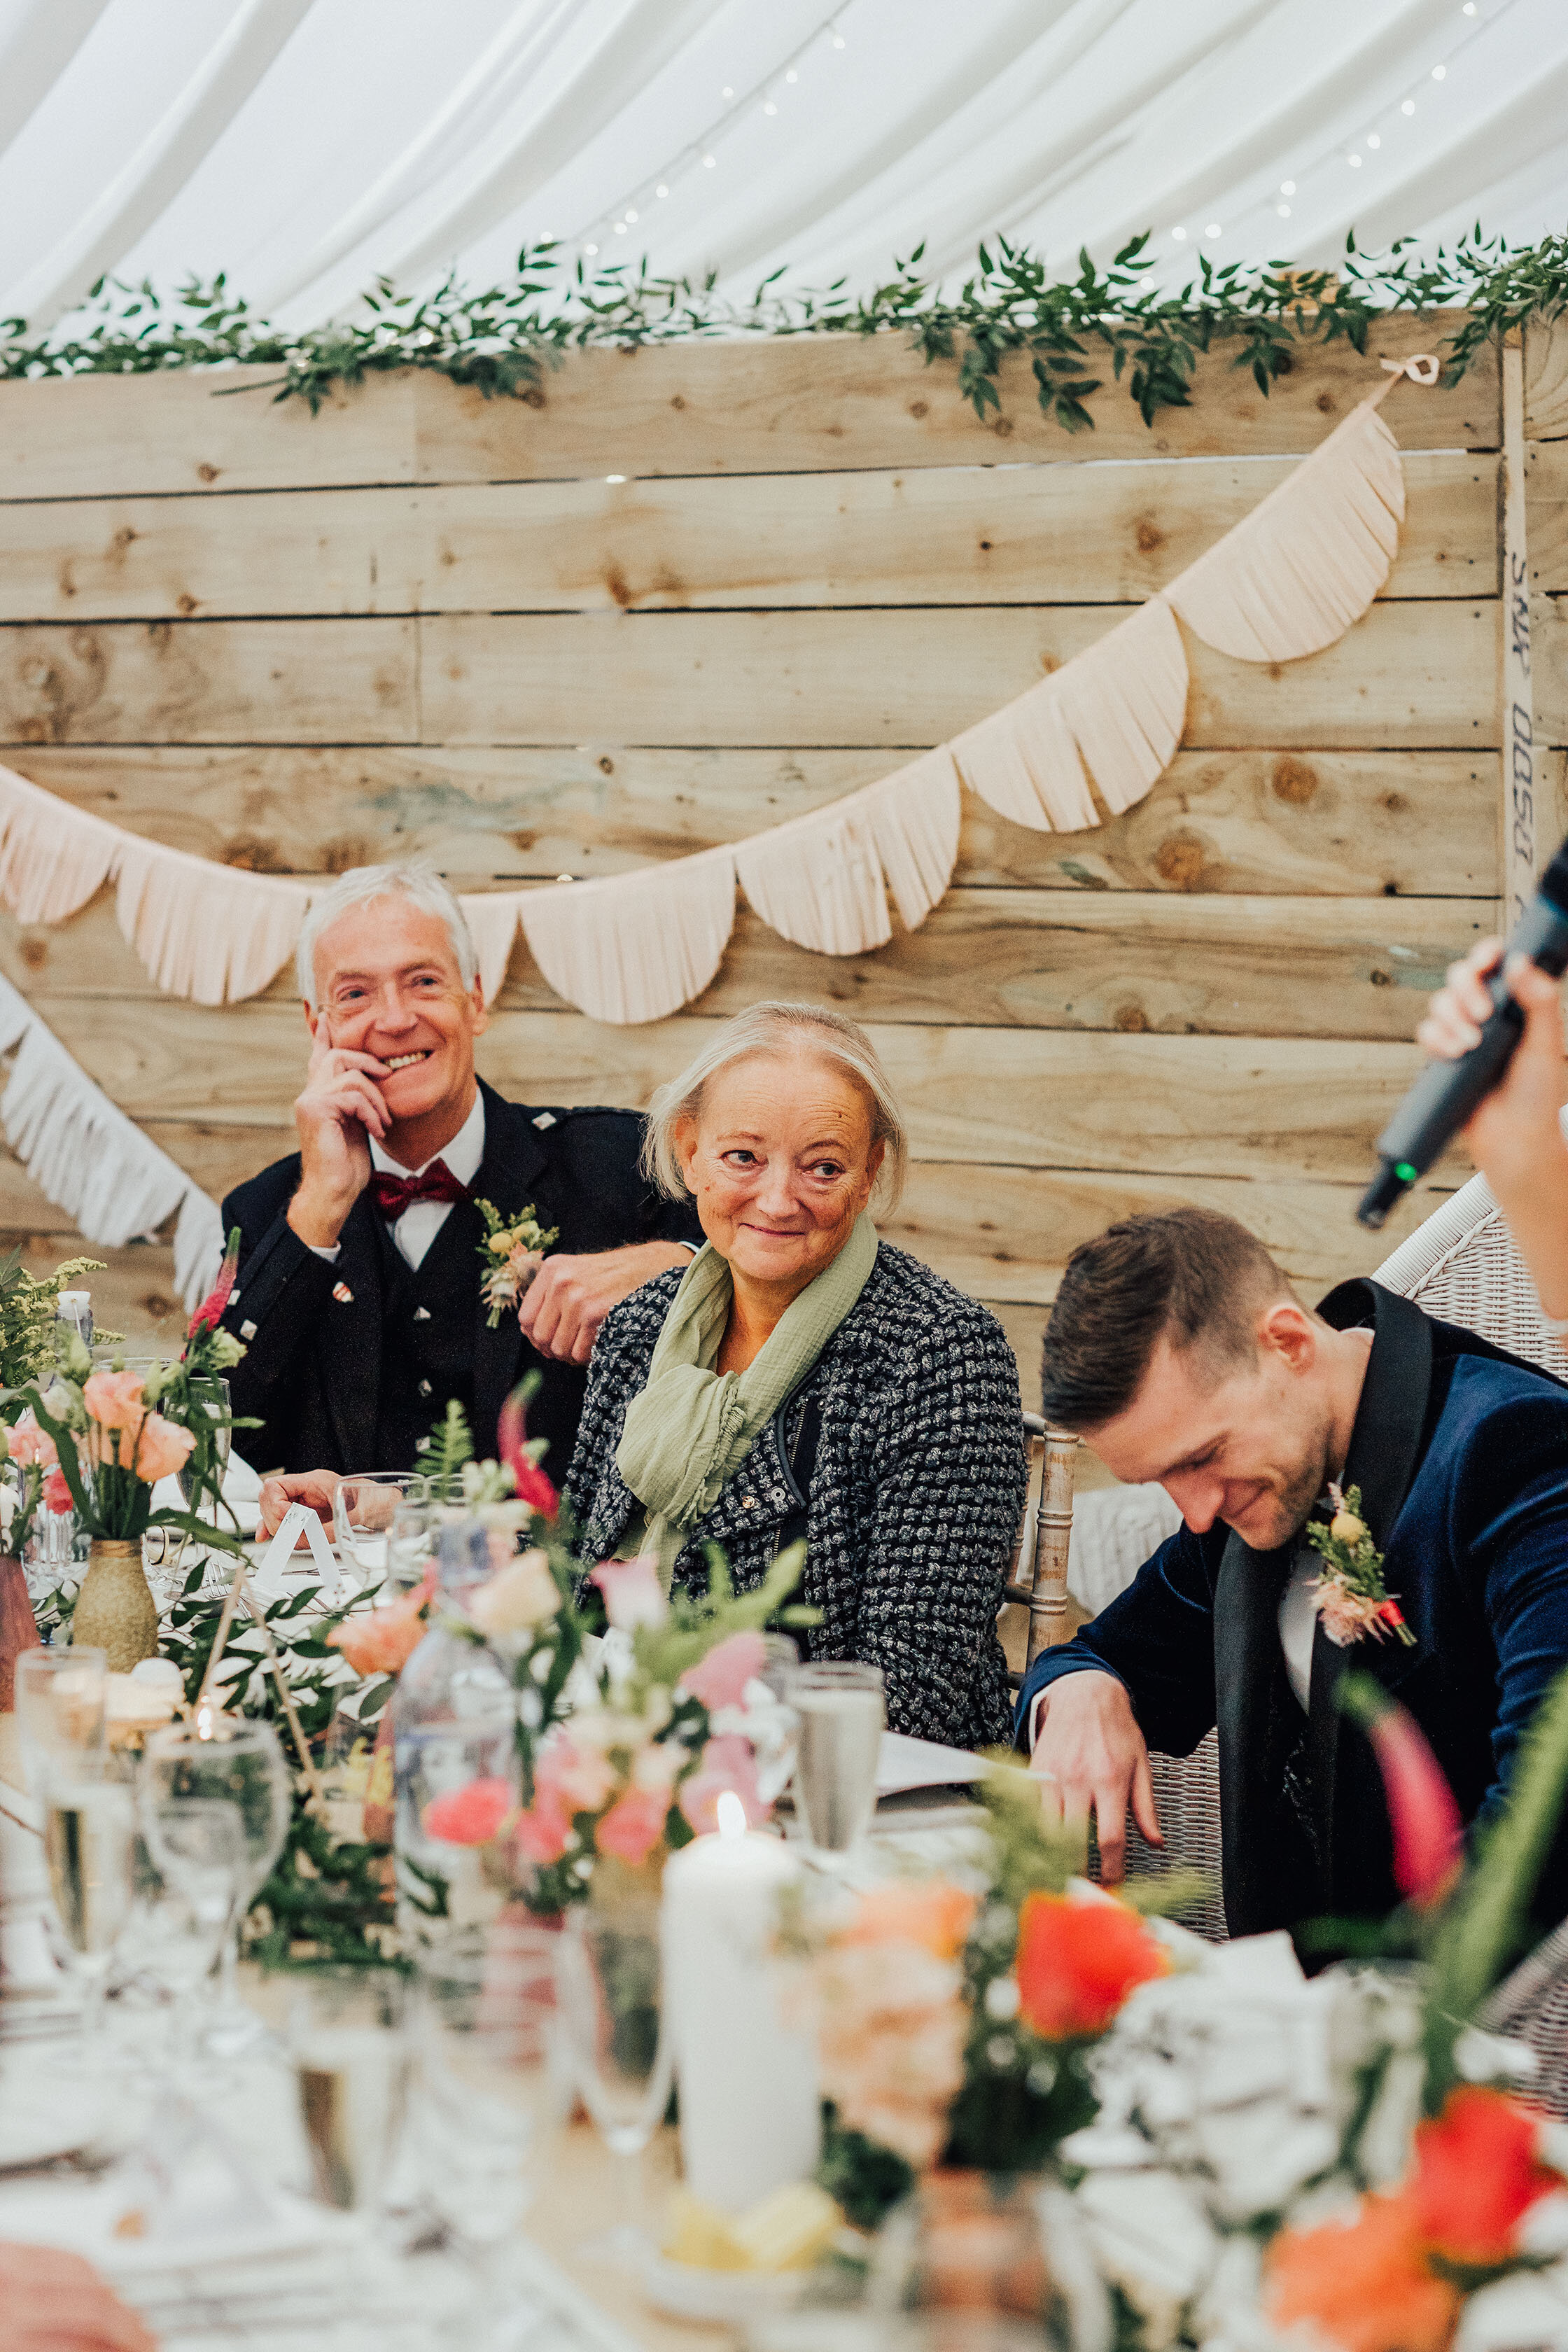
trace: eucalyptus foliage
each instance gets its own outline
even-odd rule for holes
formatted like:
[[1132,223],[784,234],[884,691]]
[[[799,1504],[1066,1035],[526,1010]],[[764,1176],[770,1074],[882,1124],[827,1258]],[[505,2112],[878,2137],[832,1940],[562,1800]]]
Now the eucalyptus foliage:
[[820,291],[785,292],[777,269],[743,303],[719,295],[716,270],[699,279],[657,277],[645,259],[589,271],[548,242],[522,247],[511,283],[476,291],[450,274],[434,293],[416,297],[380,278],[351,317],[295,332],[258,317],[221,273],[209,281],[193,277],[170,297],[152,284],[100,279],[83,310],[36,339],[21,319],[0,320],[0,377],[25,378],[257,363],[277,366],[276,398],[303,397],[315,412],[335,389],[377,373],[418,366],[492,395],[542,402],[545,371],[573,351],[594,347],[625,350],[700,338],[903,332],[930,362],[956,363],[961,389],[983,421],[999,409],[998,370],[1008,352],[1028,352],[1041,409],[1068,433],[1093,428],[1088,401],[1109,379],[1124,387],[1148,425],[1163,408],[1189,404],[1194,365],[1203,353],[1224,347],[1267,394],[1300,349],[1343,340],[1361,352],[1381,314],[1458,310],[1467,314],[1438,338],[1453,382],[1500,332],[1568,308],[1568,236],[1521,247],[1483,236],[1479,225],[1453,247],[1424,258],[1408,237],[1377,256],[1363,256],[1351,235],[1338,269],[1215,262],[1201,255],[1196,277],[1163,291],[1149,231],[1127,243],[1103,272],[1083,251],[1076,274],[1053,278],[1042,259],[1003,236],[979,247],[976,266],[954,295],[921,272],[923,243],[868,293],[850,296],[842,278]]

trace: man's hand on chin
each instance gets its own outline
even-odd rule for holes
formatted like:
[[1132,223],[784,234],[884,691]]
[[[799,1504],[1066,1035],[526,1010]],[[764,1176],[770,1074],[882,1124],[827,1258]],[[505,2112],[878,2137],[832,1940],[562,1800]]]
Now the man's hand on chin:
[[1125,1822],[1130,1804],[1138,1827],[1152,1844],[1163,1843],[1154,1800],[1146,1744],[1136,1722],[1125,1685],[1112,1674],[1088,1670],[1062,1675],[1047,1687],[1029,1770],[1042,1778],[1041,1803],[1048,1817],[1081,1824],[1094,1812],[1103,1884],[1120,1884],[1125,1874]]
[[612,1307],[667,1267],[689,1264],[690,1253],[676,1244],[656,1241],[589,1255],[566,1255],[546,1257],[524,1296],[519,1317],[521,1331],[541,1354],[558,1361],[586,1364],[600,1326]]

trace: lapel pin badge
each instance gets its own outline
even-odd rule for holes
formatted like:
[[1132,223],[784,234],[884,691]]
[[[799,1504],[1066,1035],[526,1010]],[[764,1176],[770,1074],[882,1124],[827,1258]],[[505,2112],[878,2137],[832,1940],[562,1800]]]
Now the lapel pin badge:
[[547,1130],[558,1123],[554,1114],[545,1111],[535,1116],[532,1122],[537,1130]]
[[347,1284],[341,1281],[334,1285],[331,1295],[335,1301],[345,1305],[353,1303],[353,1293]]

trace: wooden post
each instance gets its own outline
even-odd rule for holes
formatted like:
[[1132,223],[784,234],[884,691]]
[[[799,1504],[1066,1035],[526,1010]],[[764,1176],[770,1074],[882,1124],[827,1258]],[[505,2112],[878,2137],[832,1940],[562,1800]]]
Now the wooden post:
[[1048,1428],[1044,1438],[1045,1460],[1030,1601],[1026,1670],[1042,1649],[1057,1646],[1070,1637],[1068,1618],[1068,1578],[1078,1437]]
[[1530,604],[1531,579],[1527,541],[1522,329],[1505,333],[1501,354],[1501,396],[1504,469],[1501,642],[1499,683],[1501,768],[1502,901],[1500,929],[1505,934],[1515,926],[1534,896],[1538,869],[1537,783],[1542,768],[1535,750]]

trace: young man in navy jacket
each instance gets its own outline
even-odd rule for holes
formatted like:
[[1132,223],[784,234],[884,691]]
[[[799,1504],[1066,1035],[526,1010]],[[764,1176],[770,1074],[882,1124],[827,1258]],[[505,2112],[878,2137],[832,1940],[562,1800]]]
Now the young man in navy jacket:
[[[1016,1730],[1052,1807],[1094,1817],[1107,1879],[1121,1876],[1126,1811],[1158,1843],[1147,1751],[1185,1756],[1218,1724],[1226,1911],[1233,1935],[1292,1926],[1313,1914],[1376,1915],[1397,1902],[1382,1782],[1367,1740],[1338,1710],[1335,1689],[1347,1666],[1373,1675],[1412,1713],[1432,1746],[1468,1824],[1486,1821],[1503,1802],[1523,1731],[1568,1654],[1568,1388],[1368,1280],[1342,1284],[1310,1312],[1246,1228],[1215,1213],[1189,1210],[1128,1221],[1083,1247],[1069,1261],[1045,1339],[1045,1415],[1084,1436],[1121,1480],[1163,1484],[1185,1522],[1078,1639],[1037,1659],[1021,1696]],[[1322,1564],[1301,1533],[1331,1482],[1360,1487],[1363,1517],[1415,1643],[1371,1639],[1339,1648],[1318,1622],[1310,1587]],[[1568,1913],[1568,1838],[1560,1828],[1539,1887],[1535,1910],[1544,1925]]]

